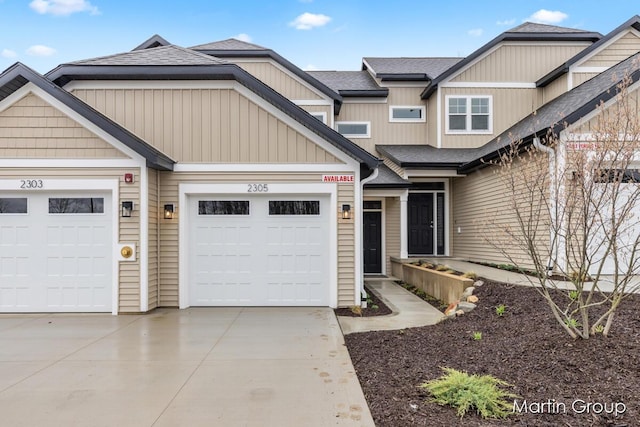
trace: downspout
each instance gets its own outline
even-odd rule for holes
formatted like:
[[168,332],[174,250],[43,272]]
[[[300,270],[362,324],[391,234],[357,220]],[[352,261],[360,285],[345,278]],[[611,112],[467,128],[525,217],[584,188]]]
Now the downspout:
[[533,138],[533,144],[535,148],[547,154],[549,158],[550,188],[550,207],[551,211],[550,214],[552,223],[549,236],[551,253],[547,261],[547,274],[551,276],[554,266],[554,262],[557,258],[557,249],[554,243],[553,232],[554,234],[554,227],[557,227],[557,211],[558,207],[557,205],[556,182],[556,154],[554,149],[542,144],[537,136]]
[[[379,167],[376,167],[370,175],[360,181],[360,195],[358,203],[359,203],[359,211],[358,216],[360,220],[357,225],[362,231],[363,223],[363,209],[364,189],[364,185],[373,180],[377,178],[379,173]],[[366,299],[367,295],[364,289],[364,261],[363,256],[361,256],[360,268],[359,277],[360,278],[359,283],[360,287],[361,301],[364,301],[366,307]],[[361,231],[359,234],[360,238],[358,239],[359,249],[358,249],[362,255],[363,250],[363,234]]]

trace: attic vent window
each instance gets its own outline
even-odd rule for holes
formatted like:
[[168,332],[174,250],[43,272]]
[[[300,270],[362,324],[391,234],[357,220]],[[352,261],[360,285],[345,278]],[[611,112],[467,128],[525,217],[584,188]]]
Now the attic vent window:
[[344,136],[348,138],[370,138],[370,122],[336,122],[336,130]]
[[425,106],[391,106],[389,109],[389,122],[425,122]]

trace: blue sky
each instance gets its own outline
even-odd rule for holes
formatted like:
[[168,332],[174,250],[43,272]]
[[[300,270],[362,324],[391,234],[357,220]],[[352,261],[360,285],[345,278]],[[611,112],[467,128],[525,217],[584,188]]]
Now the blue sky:
[[605,34],[636,14],[640,14],[640,6],[637,1],[617,0],[548,1],[544,0],[516,1],[446,1],[406,0],[385,1],[369,0],[274,0],[196,1],[166,2],[142,0],[0,0],[0,71],[19,60],[43,74],[61,63],[130,50],[154,34],[158,34],[175,44],[186,47],[232,37],[240,38],[272,49],[304,69],[335,70],[358,70],[363,56],[466,56],[500,33],[527,20],[595,31]]

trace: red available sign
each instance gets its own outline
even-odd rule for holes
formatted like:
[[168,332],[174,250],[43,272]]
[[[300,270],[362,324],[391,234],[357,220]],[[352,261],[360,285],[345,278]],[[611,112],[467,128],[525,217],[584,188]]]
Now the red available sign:
[[354,176],[352,175],[323,175],[322,178],[322,182],[329,183],[350,183],[354,182]]

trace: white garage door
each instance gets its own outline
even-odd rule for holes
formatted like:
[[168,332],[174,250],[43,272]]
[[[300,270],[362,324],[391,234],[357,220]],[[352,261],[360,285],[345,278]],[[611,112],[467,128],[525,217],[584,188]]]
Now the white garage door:
[[109,194],[1,193],[0,198],[0,312],[110,312],[112,308],[111,239],[111,199]]
[[190,271],[189,302],[191,306],[237,305],[242,306],[328,306],[329,300],[329,198],[324,196],[295,196],[279,197],[238,195],[238,197],[192,196],[189,203],[190,220]]

